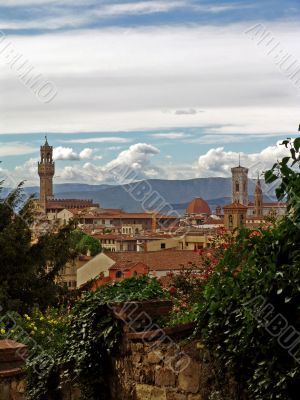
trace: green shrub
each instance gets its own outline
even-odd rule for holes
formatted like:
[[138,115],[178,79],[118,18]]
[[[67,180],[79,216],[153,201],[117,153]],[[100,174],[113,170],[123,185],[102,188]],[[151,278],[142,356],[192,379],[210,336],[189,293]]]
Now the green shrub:
[[[230,371],[251,399],[264,400],[278,399],[283,400],[295,400],[299,398],[300,380],[300,366],[298,361],[287,352],[279,343],[277,334],[270,334],[267,329],[269,323],[276,315],[281,314],[290,326],[300,332],[300,233],[299,225],[300,217],[299,209],[300,175],[294,168],[299,166],[299,152],[300,142],[298,138],[294,143],[290,141],[283,142],[291,151],[291,159],[285,158],[265,174],[266,182],[272,182],[280,177],[280,183],[276,192],[279,199],[285,198],[288,203],[288,215],[266,229],[259,229],[253,232],[245,229],[239,233],[235,244],[229,247],[220,261],[216,271],[210,279],[205,289],[198,317],[198,333],[220,365],[217,373],[221,376],[225,368]],[[262,300],[275,308],[271,314],[262,311]]]

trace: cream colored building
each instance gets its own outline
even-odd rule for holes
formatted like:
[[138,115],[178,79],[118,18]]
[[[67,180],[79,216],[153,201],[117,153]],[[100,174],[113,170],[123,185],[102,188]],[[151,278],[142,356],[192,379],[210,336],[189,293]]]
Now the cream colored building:
[[102,274],[103,277],[109,277],[109,268],[116,262],[104,253],[100,253],[94,257],[86,263],[81,267],[77,269],[77,286],[78,288],[95,278]]

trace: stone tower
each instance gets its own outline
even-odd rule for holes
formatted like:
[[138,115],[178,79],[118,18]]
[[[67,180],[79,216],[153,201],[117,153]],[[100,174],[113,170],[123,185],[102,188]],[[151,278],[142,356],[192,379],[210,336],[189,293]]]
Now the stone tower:
[[47,137],[45,137],[45,144],[40,147],[40,153],[41,159],[38,163],[38,172],[40,179],[40,203],[45,204],[47,200],[53,198],[53,178],[55,171],[55,165],[53,161],[53,147],[48,145]]
[[246,221],[247,211],[248,207],[237,202],[227,205],[224,206],[224,225],[225,229],[232,231],[236,231],[244,227],[246,223]]
[[248,206],[248,169],[240,165],[237,167],[235,167],[231,169],[232,175],[232,202],[235,203],[239,203],[245,206]]
[[254,195],[254,203],[255,215],[258,216],[262,216],[263,214],[263,194],[259,177],[258,178]]

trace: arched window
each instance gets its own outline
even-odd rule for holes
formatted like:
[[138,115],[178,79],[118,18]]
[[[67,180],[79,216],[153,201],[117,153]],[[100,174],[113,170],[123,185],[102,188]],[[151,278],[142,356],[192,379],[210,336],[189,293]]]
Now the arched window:
[[239,183],[240,182],[236,181],[235,186],[237,192],[239,192]]
[[244,215],[240,215],[240,225],[242,226],[244,223]]
[[116,278],[122,278],[123,276],[123,275],[122,271],[117,271],[116,274]]
[[232,215],[229,215],[229,227],[232,227],[233,225],[233,219]]

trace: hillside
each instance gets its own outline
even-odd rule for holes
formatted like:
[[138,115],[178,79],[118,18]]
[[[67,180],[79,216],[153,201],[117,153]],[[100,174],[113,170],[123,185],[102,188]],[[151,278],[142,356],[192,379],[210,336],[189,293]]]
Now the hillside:
[[[207,201],[213,211],[218,204],[222,206],[231,200],[231,178],[198,178],[187,180],[165,180],[155,179],[144,181],[144,184],[151,187],[152,192],[159,193],[162,198],[176,210],[181,213],[184,211],[188,203],[195,197],[201,197]],[[69,184],[58,184],[54,186],[55,193],[57,198],[68,198],[91,199],[98,203],[105,208],[121,208],[127,211],[143,211],[143,206],[137,197],[134,188],[138,184],[116,185],[116,186],[104,184],[100,185],[94,185],[71,183]],[[255,185],[255,181],[249,180],[249,196],[251,200]],[[25,189],[29,193],[34,193],[38,194],[39,187],[29,187]],[[144,208],[149,209],[155,208],[150,204],[145,204]]]

